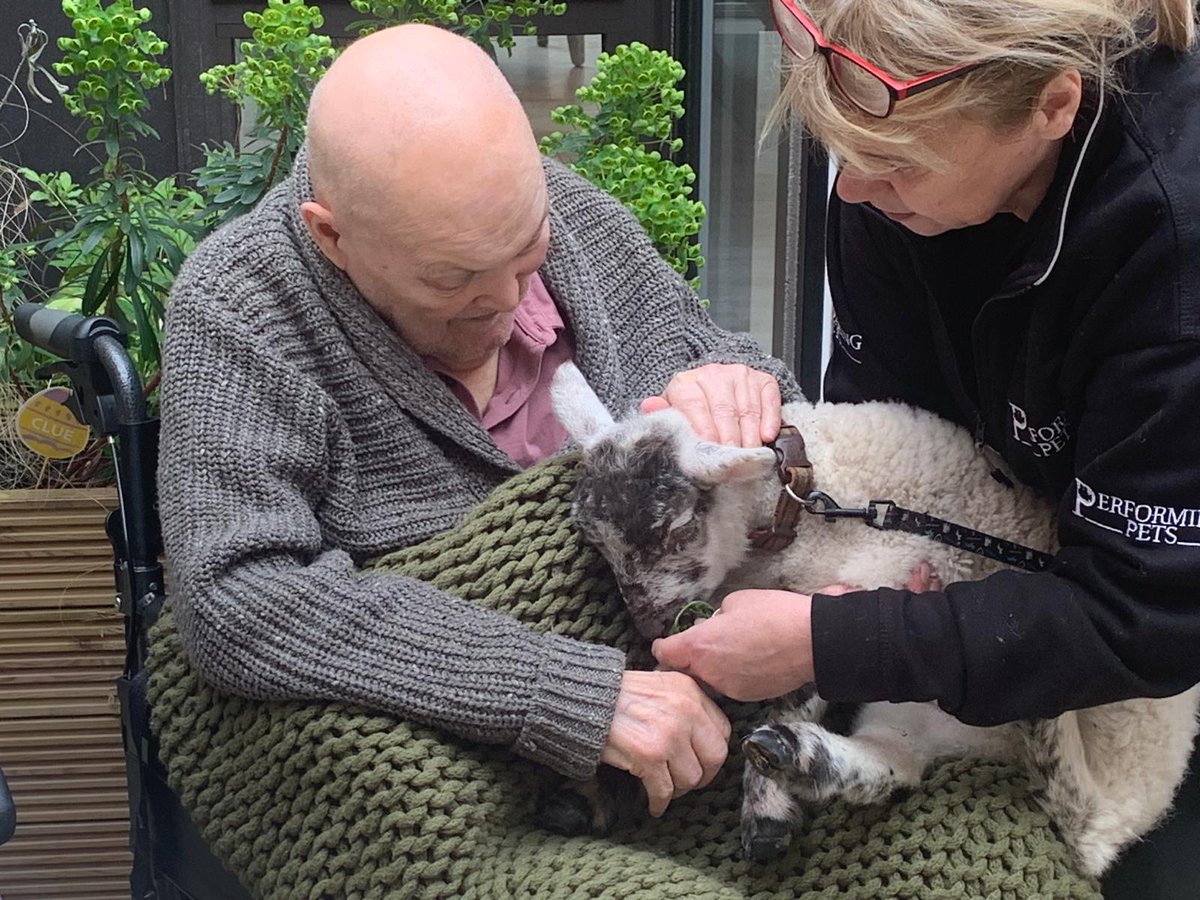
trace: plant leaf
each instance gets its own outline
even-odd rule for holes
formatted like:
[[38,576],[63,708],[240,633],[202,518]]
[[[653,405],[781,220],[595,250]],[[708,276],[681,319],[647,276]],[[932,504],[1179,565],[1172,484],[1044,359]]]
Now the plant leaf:
[[[98,257],[92,267],[85,287],[81,307],[81,314],[85,316],[94,315],[106,291],[99,289],[108,257],[108,253],[102,253]],[[111,283],[111,276],[105,284],[107,288]]]
[[129,294],[135,319],[142,361],[152,361],[156,369],[161,366],[161,360],[158,342],[155,332],[149,320],[140,288],[135,284]]
[[144,268],[144,242],[137,230],[132,230],[127,234],[129,254],[129,272],[136,278],[140,277]]

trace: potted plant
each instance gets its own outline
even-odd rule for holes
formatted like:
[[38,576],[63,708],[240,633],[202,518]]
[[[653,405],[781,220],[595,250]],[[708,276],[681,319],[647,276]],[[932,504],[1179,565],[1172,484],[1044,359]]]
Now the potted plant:
[[677,120],[683,115],[683,91],[678,88],[685,69],[668,54],[635,41],[598,56],[596,76],[575,92],[579,103],[558,108],[550,114],[555,123],[573,129],[568,133],[554,132],[541,141],[542,152],[568,160],[572,169],[621,201],[633,213],[667,262],[698,286],[697,270],[704,265],[697,239],[706,213],[703,204],[690,198],[696,176],[690,166],[672,161],[682,146],[682,138],[672,137]]

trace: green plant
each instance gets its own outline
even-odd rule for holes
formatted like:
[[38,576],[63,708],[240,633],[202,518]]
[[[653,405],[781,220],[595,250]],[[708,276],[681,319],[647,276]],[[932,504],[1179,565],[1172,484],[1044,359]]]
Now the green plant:
[[236,105],[240,119],[244,107],[251,102],[256,112],[254,131],[244,146],[227,142],[205,148],[206,162],[196,173],[196,183],[209,199],[213,212],[212,226],[249,210],[269,188],[285,178],[304,139],[306,110],[313,88],[336,54],[328,37],[313,32],[324,24],[321,11],[300,0],[269,0],[262,13],[246,12],[243,18],[252,33],[251,39],[240,44],[242,59],[230,65],[216,66],[201,74],[200,79],[210,94],[218,92]]
[[[117,195],[111,180],[103,177],[79,186],[67,172],[39,173],[22,167],[18,172],[30,184],[29,201],[41,204],[46,213],[32,240],[10,245],[0,253],[0,285],[3,289],[4,316],[11,330],[11,309],[26,298],[85,315],[104,314],[120,322],[130,335],[130,350],[145,380],[154,384],[160,363],[159,342],[166,295],[184,257],[194,245],[197,223],[203,210],[203,200],[196,192],[177,186],[173,178],[154,180],[144,173],[128,178]],[[10,337],[0,344],[6,379],[32,390],[38,383],[33,372],[48,359],[26,344]]]
[[677,86],[684,74],[683,67],[666,53],[636,42],[617,47],[612,54],[602,53],[597,60],[597,75],[575,93],[580,103],[561,107],[551,112],[553,122],[573,129],[570,133],[556,132],[541,140],[542,152],[567,158],[572,169],[621,201],[636,216],[660,253],[677,271],[698,283],[695,273],[704,264],[698,248],[698,236],[705,213],[703,204],[690,198],[696,176],[689,166],[676,164],[671,157],[681,149],[682,139],[670,137],[676,120],[683,115],[683,93]]
[[3,380],[14,383],[25,381],[34,368],[32,347],[17,339],[12,328],[11,311],[20,303],[27,299],[27,286],[31,281],[29,270],[35,250],[25,243],[0,246],[0,313],[3,317],[6,327],[0,331],[0,359],[4,364]]
[[676,634],[686,630],[700,621],[712,617],[715,611],[711,604],[703,600],[693,600],[683,605],[675,615],[669,634]]
[[140,117],[149,104],[145,92],[170,78],[170,70],[159,65],[156,60],[167,50],[167,44],[142,26],[152,18],[149,9],[134,9],[131,0],[117,0],[106,7],[98,0],[62,0],[62,10],[71,20],[74,36],[59,38],[58,45],[65,55],[53,68],[60,75],[77,76],[79,80],[63,97],[68,111],[92,123],[87,132],[88,141],[103,138],[110,164],[115,165],[130,135],[158,138],[157,133]]
[[[73,35],[58,40],[64,58],[53,66],[60,75],[78,78],[62,98],[69,112],[89,123],[85,138],[102,149],[90,180],[79,185],[66,173],[38,173],[28,169],[17,170],[31,188],[27,198],[44,212],[28,242],[14,246],[4,269],[6,309],[23,294],[87,315],[102,313],[119,321],[131,333],[132,351],[145,376],[158,372],[159,340],[166,291],[194,238],[193,222],[200,207],[198,195],[167,180],[154,179],[143,170],[135,141],[158,136],[142,117],[149,105],[147,92],[171,76],[157,61],[167,47],[147,26],[150,10],[134,8],[132,0],[62,0],[62,9],[70,19]],[[31,383],[38,357],[12,340],[5,345],[5,364],[10,380]],[[24,290],[11,284],[32,269],[39,271],[39,279],[24,279]]]
[[370,20],[352,25],[364,34],[386,26],[411,22],[439,25],[461,33],[494,55],[493,43],[511,52],[517,30],[527,35],[536,33],[536,25],[527,19],[537,14],[562,15],[566,10],[566,3],[553,0],[351,0],[351,5],[356,11],[371,16]]
[[[159,343],[166,297],[180,264],[194,245],[204,207],[201,195],[176,183],[174,177],[160,178],[147,174],[137,141],[159,137],[145,119],[151,90],[163,84],[172,73],[158,61],[168,47],[148,26],[152,14],[129,0],[62,0],[61,8],[70,21],[71,34],[57,41],[63,57],[53,68],[74,84],[61,95],[67,112],[86,123],[81,151],[96,160],[86,179],[78,181],[69,173],[0,166],[11,207],[5,210],[4,246],[0,251],[0,316],[7,327],[0,330],[0,371],[4,380],[0,405],[13,406],[46,384],[36,373],[50,358],[15,336],[11,314],[16,305],[29,299],[82,315],[104,314],[118,321],[129,335],[129,350],[152,399],[160,367]],[[87,484],[106,477],[106,453],[98,440],[70,461],[36,463],[6,436],[0,443],[0,474],[6,486]]]

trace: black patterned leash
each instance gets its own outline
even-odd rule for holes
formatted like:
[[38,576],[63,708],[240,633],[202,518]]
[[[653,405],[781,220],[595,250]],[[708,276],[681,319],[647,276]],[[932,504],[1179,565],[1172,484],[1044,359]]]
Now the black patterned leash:
[[844,508],[822,491],[810,491],[803,498],[794,497],[808,513],[822,516],[828,521],[841,518],[857,519],[876,529],[900,531],[917,535],[1015,567],[1035,572],[1045,571],[1053,561],[1053,555],[927,514],[906,509],[889,500],[871,500],[864,508]]

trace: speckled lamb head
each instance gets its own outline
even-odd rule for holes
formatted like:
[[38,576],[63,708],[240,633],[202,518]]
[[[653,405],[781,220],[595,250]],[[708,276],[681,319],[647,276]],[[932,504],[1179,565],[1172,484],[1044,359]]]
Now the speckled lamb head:
[[671,409],[645,415],[636,413],[615,422],[576,367],[567,363],[556,372],[553,388],[554,409],[574,441],[580,446],[584,464],[576,488],[573,511],[582,535],[599,549],[613,569],[627,606],[642,633],[651,638],[667,633],[681,608],[693,600],[709,600],[716,587],[748,551],[743,506],[747,499],[741,485],[770,476],[775,456],[770,450],[729,447],[699,439],[681,413]]

